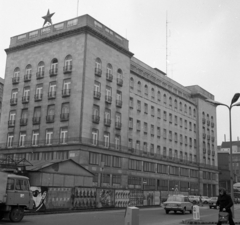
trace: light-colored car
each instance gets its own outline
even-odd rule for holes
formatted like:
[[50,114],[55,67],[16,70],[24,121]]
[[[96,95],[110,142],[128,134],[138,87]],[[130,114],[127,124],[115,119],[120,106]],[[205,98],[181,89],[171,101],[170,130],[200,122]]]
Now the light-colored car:
[[200,196],[189,195],[189,199],[191,203],[192,202],[194,204],[198,204],[199,202],[199,198]]
[[210,210],[212,208],[218,209],[216,208],[218,207],[216,203],[218,198],[219,197],[211,197],[209,201],[209,206]]
[[170,195],[167,200],[167,201],[163,203],[164,208],[167,215],[170,211],[174,211],[172,212],[177,213],[179,211],[183,213],[184,215],[187,211],[191,213],[192,213],[193,208],[193,204],[192,204],[187,196],[181,195]]
[[210,198],[207,196],[202,196],[202,203],[205,204],[209,204]]

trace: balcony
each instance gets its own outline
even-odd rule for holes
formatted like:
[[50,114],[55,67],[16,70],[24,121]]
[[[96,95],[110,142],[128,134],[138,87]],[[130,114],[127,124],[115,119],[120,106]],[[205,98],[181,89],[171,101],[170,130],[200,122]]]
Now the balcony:
[[26,126],[28,121],[28,119],[26,118],[21,118],[20,121],[20,126]]
[[67,65],[63,67],[63,73],[66,74],[71,74],[72,72],[72,65]]
[[8,127],[14,127],[15,125],[15,120],[9,120],[8,123]]
[[116,100],[116,106],[120,108],[122,108],[122,101],[120,100]]
[[119,130],[120,130],[122,126],[121,122],[115,122],[115,128]]
[[106,95],[105,98],[105,102],[109,104],[111,104],[112,100],[112,97],[108,95]]
[[55,118],[55,115],[47,115],[46,118],[46,122],[49,123],[53,123]]
[[18,84],[20,80],[20,77],[13,77],[12,80],[12,84]]
[[28,82],[31,81],[31,74],[28,74],[24,75],[24,82]]
[[44,71],[40,71],[42,72],[37,72],[36,75],[36,79],[40,79],[44,78]]
[[49,72],[50,77],[55,76],[57,76],[58,72],[58,69],[56,68],[54,69],[50,69]]
[[56,97],[56,91],[52,91],[48,92],[48,99],[55,99]]
[[63,113],[61,114],[60,115],[60,120],[63,121],[68,121],[69,119],[69,113]]
[[102,74],[102,70],[98,68],[95,68],[95,75],[101,77]]
[[100,118],[98,115],[92,115],[92,122],[98,124],[99,124]]
[[12,106],[17,105],[17,100],[19,99],[15,98],[11,98],[10,101],[10,105]]
[[110,73],[106,73],[106,80],[110,82],[112,82],[113,78],[113,75]]
[[109,119],[104,119],[104,125],[110,127],[111,125],[111,120]]
[[71,89],[63,89],[62,92],[62,97],[69,97],[71,92]]
[[202,123],[205,124],[206,120],[205,118],[202,118]]
[[22,103],[29,103],[30,97],[31,96],[23,96],[22,99]]
[[119,78],[117,78],[117,85],[119,86],[123,86],[123,79]]
[[43,94],[35,94],[35,97],[34,95],[35,103],[37,101],[41,101],[42,99]]
[[41,117],[33,117],[32,120],[33,125],[37,125],[40,124]]
[[101,94],[99,91],[94,91],[94,98],[100,100]]

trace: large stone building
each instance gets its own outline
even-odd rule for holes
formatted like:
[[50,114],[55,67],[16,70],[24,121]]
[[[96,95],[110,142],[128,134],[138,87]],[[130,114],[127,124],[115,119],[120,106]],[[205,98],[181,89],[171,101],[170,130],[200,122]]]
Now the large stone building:
[[207,98],[214,99],[214,96],[197,85],[185,87],[166,76],[164,72],[153,68],[133,57],[133,53],[129,51],[128,41],[124,38],[87,14],[80,17],[29,32],[11,38],[10,46],[6,50],[7,56],[2,116],[0,129],[1,147],[1,153],[13,156],[15,158],[25,158],[30,161],[72,158],[94,174],[94,185],[109,187],[170,191],[177,187],[181,191],[189,192],[191,194],[215,195],[218,187],[218,179],[216,145],[216,108],[203,100]]

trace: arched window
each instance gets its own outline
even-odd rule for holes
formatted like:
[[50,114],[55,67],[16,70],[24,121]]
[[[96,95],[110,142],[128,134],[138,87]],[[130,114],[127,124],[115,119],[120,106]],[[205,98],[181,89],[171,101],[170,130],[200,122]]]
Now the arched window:
[[134,89],[134,80],[131,76],[130,81],[130,88],[133,89]]
[[190,106],[189,107],[189,113],[190,117],[192,114],[192,110]]
[[179,105],[180,111],[182,111],[182,102],[180,102]]
[[107,65],[107,75],[112,75],[113,74],[112,71],[112,66],[109,62]]
[[159,103],[161,100],[161,95],[160,91],[158,91],[157,96]]
[[148,86],[146,84],[144,87],[144,91],[145,95],[148,95]]
[[179,108],[178,107],[177,100],[175,98],[174,105],[175,109]]
[[36,73],[37,79],[43,78],[41,77],[44,77],[44,70],[45,66],[43,61],[42,61],[40,62],[39,63],[37,69],[37,75]]
[[25,71],[25,75],[27,75],[31,76],[32,71],[32,67],[29,63],[26,67]]
[[50,76],[51,75],[57,75],[58,71],[58,61],[55,57],[51,62]]
[[173,98],[169,97],[169,106],[172,107],[172,99]]
[[95,75],[100,76],[101,76],[102,72],[102,63],[100,59],[101,58],[97,58],[95,61]]
[[141,83],[142,82],[138,81],[138,92],[142,93],[141,92]]
[[193,114],[194,112],[194,117],[196,117],[196,109],[194,107]]
[[167,102],[167,97],[165,93],[163,96],[164,104],[168,103]]
[[151,90],[151,95],[152,99],[155,99],[155,91],[153,87]]
[[20,76],[20,70],[18,66],[17,69],[16,67],[13,74],[13,78],[19,78]]
[[184,108],[184,112],[187,113],[187,105],[185,103]]
[[72,71],[72,56],[71,55],[67,55],[65,58],[64,65],[64,71]]

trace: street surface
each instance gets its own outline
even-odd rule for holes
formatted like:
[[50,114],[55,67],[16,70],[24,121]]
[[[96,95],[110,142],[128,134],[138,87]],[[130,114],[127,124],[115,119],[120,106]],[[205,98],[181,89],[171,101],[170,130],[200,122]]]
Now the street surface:
[[[17,224],[21,225],[82,225],[124,225],[124,216],[125,210],[112,210],[108,211],[83,212],[69,213],[54,214],[30,215],[26,215],[21,222]],[[184,215],[180,213],[175,214],[171,212],[166,216],[164,209],[159,207],[160,208],[144,208],[139,210],[139,225],[178,225],[184,220],[188,219],[192,219],[192,214],[187,213]],[[212,209],[207,208],[209,207],[204,207],[200,209],[201,220],[203,217],[204,221],[217,221],[217,216],[218,210]],[[0,224],[9,225],[14,223],[6,220],[2,220]]]

